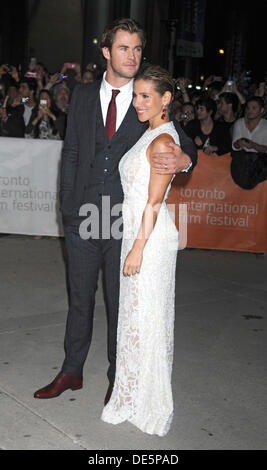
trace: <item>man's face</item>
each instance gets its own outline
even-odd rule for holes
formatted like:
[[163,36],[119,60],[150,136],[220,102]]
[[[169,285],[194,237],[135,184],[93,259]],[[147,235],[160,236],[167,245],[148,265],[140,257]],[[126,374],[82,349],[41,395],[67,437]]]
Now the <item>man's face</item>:
[[111,50],[106,47],[102,49],[103,54],[107,61],[107,72],[112,75],[117,77],[129,79],[133,78],[137,72],[139,68],[142,55],[142,44],[140,36],[137,32],[132,34],[122,30],[118,30],[115,35]]
[[67,91],[64,87],[60,87],[57,91],[56,95],[55,100],[62,103],[67,104],[69,100],[69,95]]
[[245,116],[248,120],[257,119],[260,117],[261,117],[263,110],[257,101],[250,101],[247,105],[245,111]]
[[200,105],[198,105],[196,109],[196,113],[197,117],[200,121],[204,119],[208,119],[206,118],[212,113],[207,111],[206,106]]
[[19,87],[19,93],[21,97],[25,98],[30,96],[30,90],[27,84],[25,83],[21,83]]
[[86,70],[88,71],[85,71],[82,77],[82,83],[92,83],[94,81],[94,77],[91,71],[90,70]]

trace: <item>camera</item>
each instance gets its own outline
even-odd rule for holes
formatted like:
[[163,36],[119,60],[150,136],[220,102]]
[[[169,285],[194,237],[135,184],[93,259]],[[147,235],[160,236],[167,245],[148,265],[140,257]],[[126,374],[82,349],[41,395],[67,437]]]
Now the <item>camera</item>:
[[28,71],[26,74],[27,77],[36,78],[37,78],[37,73],[36,72],[32,72]]
[[75,69],[76,65],[75,63],[67,63],[65,64],[67,68],[68,69]]
[[188,115],[185,111],[185,113],[181,113],[180,115],[180,119],[188,119]]
[[41,99],[40,102],[40,107],[45,108],[47,105],[47,100],[45,100]]
[[59,80],[67,79],[68,77],[68,75],[60,74],[59,73],[59,78],[58,76]]
[[31,99],[28,97],[22,97],[21,100],[22,103],[26,103]]

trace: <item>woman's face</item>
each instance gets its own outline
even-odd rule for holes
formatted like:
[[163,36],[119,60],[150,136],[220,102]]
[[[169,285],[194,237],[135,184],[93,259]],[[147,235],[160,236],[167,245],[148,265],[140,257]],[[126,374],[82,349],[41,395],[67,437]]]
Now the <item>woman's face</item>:
[[43,92],[40,95],[40,103],[41,105],[41,100],[46,100],[47,102],[45,106],[44,107],[50,108],[51,104],[51,100],[49,95],[47,93]]
[[139,121],[144,122],[149,120],[160,119],[162,114],[162,110],[166,107],[169,102],[171,97],[171,92],[166,92],[162,97],[155,89],[154,84],[152,80],[145,80],[139,79],[134,82],[133,97],[133,106],[135,107],[138,117]]

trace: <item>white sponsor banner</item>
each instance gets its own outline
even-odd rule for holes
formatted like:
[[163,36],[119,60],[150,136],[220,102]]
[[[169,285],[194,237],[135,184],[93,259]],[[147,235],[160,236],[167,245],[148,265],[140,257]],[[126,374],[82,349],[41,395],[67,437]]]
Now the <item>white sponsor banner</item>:
[[62,145],[63,141],[33,139],[5,138],[0,137],[0,233],[8,233],[34,235],[63,236],[63,230],[58,198],[59,174]]

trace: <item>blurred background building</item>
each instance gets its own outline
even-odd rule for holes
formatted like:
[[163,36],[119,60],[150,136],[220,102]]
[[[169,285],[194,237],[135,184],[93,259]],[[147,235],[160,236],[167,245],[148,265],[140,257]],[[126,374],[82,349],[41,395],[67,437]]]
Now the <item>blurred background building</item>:
[[2,0],[0,4],[0,63],[12,63],[24,70],[31,57],[36,57],[38,61],[45,63],[51,72],[57,72],[64,62],[78,62],[84,65],[89,62],[100,63],[99,41],[105,25],[114,19],[121,16],[132,17],[141,23],[147,31],[148,40],[144,56],[149,62],[157,63],[169,69],[173,76],[186,76],[196,81],[211,71],[219,76],[233,77],[242,70],[251,70],[256,80],[264,80],[266,65],[265,38],[267,10],[267,0],[254,0],[253,4],[240,1],[218,0],[67,0]]

